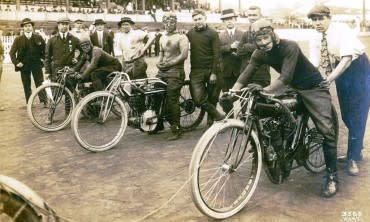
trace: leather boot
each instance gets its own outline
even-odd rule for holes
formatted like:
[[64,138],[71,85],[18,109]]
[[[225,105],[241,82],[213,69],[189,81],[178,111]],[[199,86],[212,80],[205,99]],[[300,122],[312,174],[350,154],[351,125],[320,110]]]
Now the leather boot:
[[327,170],[326,181],[324,187],[322,191],[322,196],[328,198],[333,196],[338,192],[339,188],[339,184],[338,179],[337,172],[333,172],[329,167]]
[[171,141],[176,140],[180,138],[182,134],[182,132],[178,125],[171,125],[171,130],[172,134],[166,139],[169,141]]
[[203,103],[202,108],[207,111],[208,114],[212,117],[214,121],[219,121],[223,119],[224,119],[224,115],[223,115],[218,111],[214,105],[208,102],[204,104]]

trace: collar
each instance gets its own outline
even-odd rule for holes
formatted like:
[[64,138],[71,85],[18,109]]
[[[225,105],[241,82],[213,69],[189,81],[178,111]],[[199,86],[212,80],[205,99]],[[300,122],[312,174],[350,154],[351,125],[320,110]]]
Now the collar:
[[28,32],[30,33],[24,33],[24,34],[27,38],[31,38],[32,36],[32,32]]
[[235,27],[231,29],[226,28],[228,29],[226,29],[229,34],[230,34],[230,31],[232,35],[233,34],[234,36],[235,32]]
[[68,32],[63,33],[59,32],[59,35],[62,39],[63,34],[67,39],[68,35]]
[[195,27],[197,26],[194,27],[195,31],[199,32],[202,31],[206,30],[208,27],[207,23],[206,25],[201,28]]

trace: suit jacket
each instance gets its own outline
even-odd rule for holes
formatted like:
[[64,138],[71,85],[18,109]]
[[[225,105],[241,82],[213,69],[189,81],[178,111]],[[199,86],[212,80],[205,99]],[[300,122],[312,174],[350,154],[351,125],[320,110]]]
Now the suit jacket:
[[103,31],[103,36],[102,43],[103,41],[103,46],[100,45],[99,42],[97,31],[95,31],[90,37],[91,41],[93,45],[103,49],[103,50],[109,54],[114,55],[113,46],[113,36],[107,31]]
[[234,51],[230,49],[231,44],[236,41],[241,41],[243,34],[243,32],[237,29],[236,28],[234,34],[231,38],[227,30],[224,31],[219,34],[221,46],[221,59],[222,57],[221,65],[221,69],[223,77],[230,77],[234,76],[235,77],[239,76],[240,72],[241,59],[236,54],[236,50]]
[[49,39],[46,46],[45,55],[45,73],[54,75],[58,68],[62,68],[65,66],[72,66],[73,64],[72,60],[77,57],[76,54],[78,54],[82,51],[79,48],[79,39],[71,34],[69,32],[65,40],[61,39],[59,33]]
[[[42,67],[44,58],[45,56],[45,41],[40,35],[33,33],[31,37],[31,42],[33,43],[34,47],[34,51],[32,55],[32,59],[30,62],[30,58],[26,58],[26,52],[27,48],[26,44],[27,42],[27,38],[24,34],[20,36],[16,37],[11,47],[10,54],[9,52],[12,63],[15,65],[15,71],[19,71],[21,70],[27,65],[39,66]],[[23,68],[18,68],[16,65],[21,62],[25,65]]]

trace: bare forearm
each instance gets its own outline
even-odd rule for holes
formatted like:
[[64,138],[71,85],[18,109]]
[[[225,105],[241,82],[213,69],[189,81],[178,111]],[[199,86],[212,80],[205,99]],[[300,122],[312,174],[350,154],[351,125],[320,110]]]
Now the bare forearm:
[[343,74],[345,70],[349,67],[352,61],[352,56],[344,56],[346,57],[342,57],[342,58],[337,66],[331,74],[327,77],[327,81],[330,82],[334,81],[336,79],[342,74]]

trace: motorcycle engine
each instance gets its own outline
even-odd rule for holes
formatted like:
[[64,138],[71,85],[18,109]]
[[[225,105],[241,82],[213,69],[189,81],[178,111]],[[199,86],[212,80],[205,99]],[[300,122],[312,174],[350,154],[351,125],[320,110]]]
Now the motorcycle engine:
[[158,118],[156,112],[153,110],[145,110],[147,111],[143,112],[141,116],[140,127],[143,131],[148,132],[153,131],[157,126],[158,122]]

